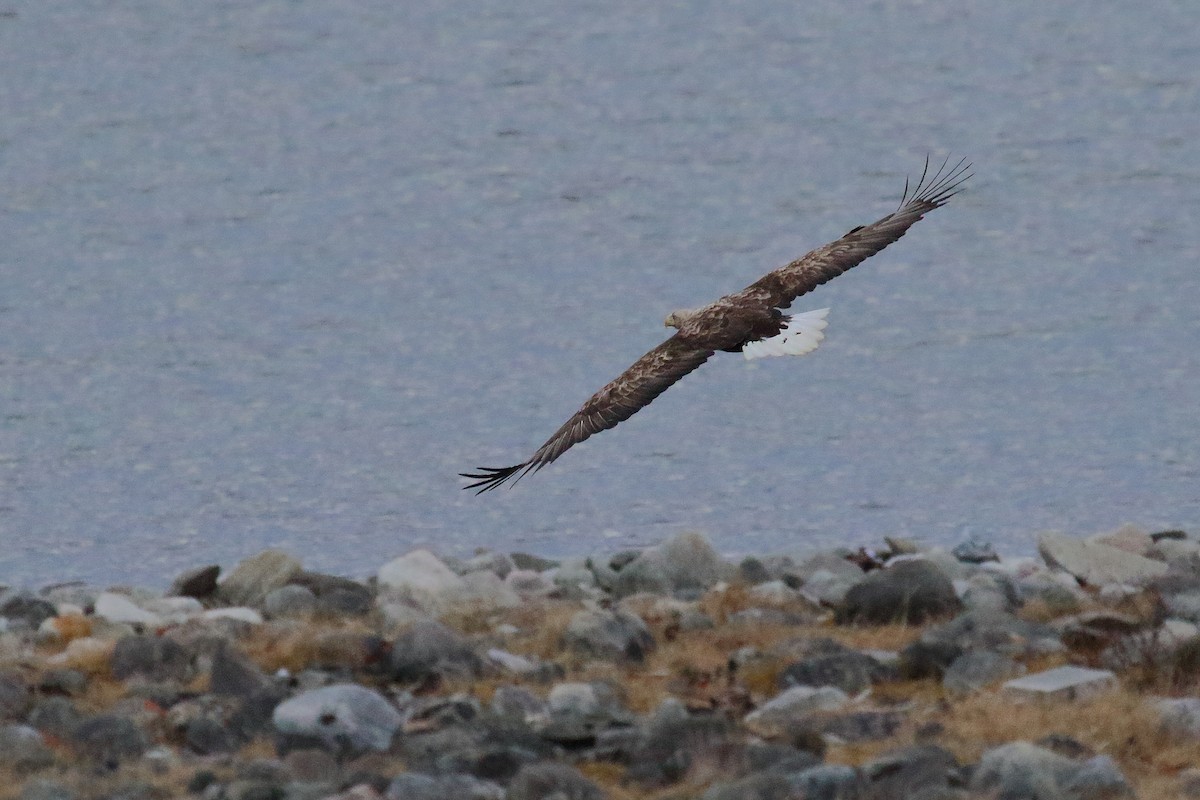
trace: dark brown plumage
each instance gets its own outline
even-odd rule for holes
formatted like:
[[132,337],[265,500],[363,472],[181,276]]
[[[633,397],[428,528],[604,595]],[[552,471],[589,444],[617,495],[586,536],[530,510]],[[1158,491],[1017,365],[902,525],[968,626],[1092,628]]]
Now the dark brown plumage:
[[[930,177],[928,158],[920,178],[910,194],[907,180],[898,210],[869,225],[857,227],[838,239],[770,273],[744,289],[697,310],[672,313],[665,322],[679,332],[637,360],[624,373],[597,392],[525,462],[504,468],[481,468],[475,473],[461,473],[473,482],[463,488],[485,492],[549,464],[574,445],[629,418],[688,373],[699,367],[717,351],[749,352],[748,347],[763,355],[801,354],[815,348],[824,325],[822,312],[791,317],[782,313],[798,297],[850,269],[899,239],[923,215],[945,204],[971,175],[965,159],[948,169],[948,160]],[[798,321],[809,316],[806,346],[797,346],[807,332],[797,330],[791,346],[784,337],[792,320]],[[770,339],[773,347],[762,347]]]

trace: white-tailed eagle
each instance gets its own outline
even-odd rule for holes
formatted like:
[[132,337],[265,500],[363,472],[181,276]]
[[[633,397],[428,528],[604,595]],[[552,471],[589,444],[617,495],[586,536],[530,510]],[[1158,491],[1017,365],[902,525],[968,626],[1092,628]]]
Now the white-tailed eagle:
[[746,288],[699,309],[671,312],[664,325],[678,329],[676,334],[640,358],[621,375],[598,391],[525,462],[502,468],[480,467],[478,472],[460,474],[474,482],[464,487],[482,493],[551,463],[572,446],[629,418],[684,376],[696,369],[718,351],[741,352],[748,359],[778,355],[802,355],[815,349],[823,337],[828,309],[789,315],[783,313],[796,298],[852,268],[899,239],[923,215],[945,204],[971,176],[965,158],[947,170],[948,158],[933,175],[928,175],[929,160],[912,192],[907,181],[898,210],[869,225],[856,227],[840,238],[768,274]]

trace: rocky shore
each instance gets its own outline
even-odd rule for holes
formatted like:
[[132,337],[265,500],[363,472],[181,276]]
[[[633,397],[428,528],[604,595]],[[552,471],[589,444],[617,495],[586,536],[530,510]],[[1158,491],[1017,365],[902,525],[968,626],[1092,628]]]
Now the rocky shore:
[[1039,538],[1039,558],[1005,558],[978,540],[945,551],[893,539],[869,549],[723,559],[700,534],[682,534],[648,550],[554,562],[525,554],[483,552],[465,562],[415,550],[384,565],[366,582],[306,571],[292,555],[265,550],[224,574],[214,565],[180,575],[167,593],[74,585],[0,590],[0,796],[36,800],[112,798],[487,800],[749,800],[1019,798],[1051,799],[1200,797],[1200,543],[1180,531],[1148,532],[1128,527],[1086,540],[1048,532]]

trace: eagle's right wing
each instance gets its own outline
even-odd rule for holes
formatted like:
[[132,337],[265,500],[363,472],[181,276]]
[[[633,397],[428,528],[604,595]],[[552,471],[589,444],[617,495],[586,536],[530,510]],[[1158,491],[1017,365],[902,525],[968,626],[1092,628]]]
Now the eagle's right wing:
[[525,462],[505,468],[480,467],[478,472],[460,474],[476,482],[462,488],[468,489],[477,488],[480,493],[494,489],[515,476],[520,477],[531,470],[535,472],[553,461],[574,445],[601,431],[614,427],[648,404],[682,377],[699,367],[714,354],[714,350],[698,349],[676,334],[640,358],[622,374],[597,392],[548,440]]
[[963,159],[947,171],[948,160],[929,178],[927,158],[925,167],[911,197],[907,181],[900,206],[896,211],[869,225],[855,228],[838,240],[817,249],[779,269],[770,273],[741,291],[728,297],[735,302],[750,301],[774,308],[788,308],[793,300],[859,264],[902,237],[908,229],[926,213],[945,204],[970,176],[970,165]]

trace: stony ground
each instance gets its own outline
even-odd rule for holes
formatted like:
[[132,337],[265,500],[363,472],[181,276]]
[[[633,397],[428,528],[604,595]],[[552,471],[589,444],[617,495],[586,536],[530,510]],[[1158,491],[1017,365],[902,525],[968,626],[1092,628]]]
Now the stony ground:
[[826,552],[726,561],[700,535],[684,534],[646,551],[559,562],[487,552],[462,563],[417,550],[387,564],[367,583],[308,572],[288,554],[267,550],[223,575],[215,565],[181,575],[167,593],[70,585],[0,593],[0,796],[26,798],[380,798],[435,800],[747,799],[1152,798],[1200,797],[1200,545],[1179,531],[1152,534],[1128,527],[1088,541],[1046,533],[1037,559],[1000,558],[986,543],[967,542],[949,553],[889,540],[880,552]]

